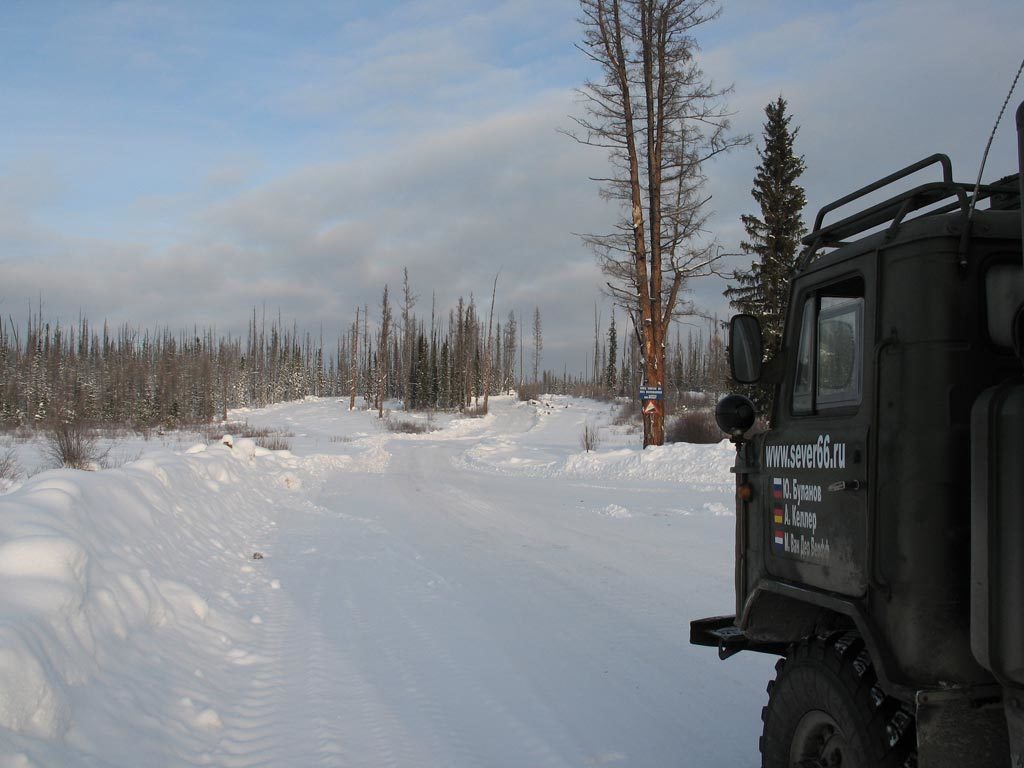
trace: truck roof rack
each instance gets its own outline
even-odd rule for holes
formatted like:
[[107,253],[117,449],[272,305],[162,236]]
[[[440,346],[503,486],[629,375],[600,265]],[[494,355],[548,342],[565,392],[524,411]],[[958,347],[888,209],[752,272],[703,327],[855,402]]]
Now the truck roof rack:
[[[802,240],[806,247],[797,262],[796,270],[801,271],[807,267],[822,247],[841,247],[846,239],[891,221],[886,237],[891,237],[902,221],[911,213],[950,198],[956,199],[946,205],[927,212],[921,216],[939,215],[958,210],[966,217],[971,209],[971,199],[975,185],[956,182],[952,179],[951,161],[946,154],[934,154],[853,192],[821,208],[816,217],[813,231]],[[942,181],[923,184],[826,226],[822,226],[825,215],[869,194],[935,164],[942,167]],[[998,183],[978,186],[977,201],[996,195],[1016,193],[1016,185],[1011,183]],[[1012,182],[1012,177],[999,182]]]

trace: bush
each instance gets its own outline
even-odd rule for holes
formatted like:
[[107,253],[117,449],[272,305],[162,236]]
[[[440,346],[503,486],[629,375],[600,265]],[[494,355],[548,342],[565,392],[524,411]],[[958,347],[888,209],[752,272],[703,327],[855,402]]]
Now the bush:
[[99,463],[102,469],[110,469],[119,468],[136,461],[142,458],[143,451],[139,450],[132,452],[119,452],[115,454],[110,450],[105,451],[102,458]]
[[258,436],[254,439],[257,445],[266,449],[275,451],[280,450],[291,450],[290,442],[281,434],[273,434],[264,436]]
[[675,410],[683,412],[711,407],[713,408],[715,404],[715,397],[705,392],[695,392],[688,391],[679,393],[675,400]]
[[95,431],[77,420],[71,422],[61,422],[51,427],[46,436],[45,453],[59,467],[82,470],[96,470],[107,453],[99,450]]
[[462,416],[468,418],[481,418],[487,415],[487,409],[482,402],[478,406],[468,406],[462,410]]
[[683,412],[671,421],[666,431],[666,442],[672,443],[681,442],[704,444],[718,443],[726,437],[717,424],[713,410],[702,409]]
[[14,448],[10,447],[0,455],[0,480],[4,480],[11,481],[16,480],[22,471],[16,457]]
[[423,434],[434,430],[432,424],[409,420],[387,417],[384,422],[385,427],[389,432],[411,434]]
[[528,402],[532,400],[538,400],[542,393],[542,387],[538,384],[524,384],[517,390],[518,399],[524,402]]
[[581,447],[587,452],[595,450],[599,447],[600,443],[598,428],[591,424],[585,423],[582,430],[580,440]]
[[240,435],[242,430],[249,425],[242,422],[224,422],[220,424],[210,424],[201,426],[199,430],[204,436],[208,442],[220,442],[221,438],[226,434],[236,435],[236,433]]
[[226,422],[219,424],[213,424],[205,426],[202,431],[208,442],[219,442],[226,433],[235,438],[252,438],[258,446],[271,450],[290,450],[290,443],[286,438],[294,436],[292,432],[282,429],[266,427],[255,427],[246,422]]
[[613,424],[617,426],[635,426],[640,424],[642,420],[641,415],[641,405],[639,400],[635,398],[628,398],[623,400],[613,420]]

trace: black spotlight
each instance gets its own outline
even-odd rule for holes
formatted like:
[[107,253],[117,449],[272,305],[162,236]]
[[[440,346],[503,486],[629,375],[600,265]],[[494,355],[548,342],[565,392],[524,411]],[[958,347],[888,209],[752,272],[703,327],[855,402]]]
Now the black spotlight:
[[717,423],[721,430],[734,440],[740,439],[753,425],[755,421],[755,409],[751,400],[743,395],[731,394],[721,399],[716,406],[715,416]]

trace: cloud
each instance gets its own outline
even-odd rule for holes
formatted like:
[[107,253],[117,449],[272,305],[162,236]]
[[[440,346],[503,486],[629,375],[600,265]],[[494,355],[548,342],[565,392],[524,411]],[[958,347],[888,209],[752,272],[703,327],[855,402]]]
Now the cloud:
[[[813,13],[797,18],[771,14],[766,7],[730,3],[720,24],[752,27],[734,40],[722,35],[703,54],[704,69],[720,81],[737,83],[731,102],[736,130],[760,137],[764,106],[780,94],[787,98],[794,125],[800,127],[796,149],[806,157],[807,169],[801,180],[809,202],[804,217],[810,226],[819,207],[937,151],[951,155],[956,179],[973,183],[985,143],[1022,55],[1018,37],[1005,31],[1024,28],[1024,5],[1016,2],[991,2],[980,8],[946,0],[915,0],[898,3],[817,4]],[[738,215],[758,212],[749,192],[758,160],[754,144],[717,161],[709,168],[717,235],[728,251],[736,251],[743,234]],[[1007,114],[993,148],[985,178],[991,180],[1012,171],[1016,164],[1011,114]],[[938,178],[932,170],[892,189],[898,190]],[[698,295],[710,306],[715,300],[712,282],[699,288]],[[745,267],[750,260],[733,259],[733,267]]]
[[[397,5],[329,4],[287,14],[258,3],[243,20],[201,5],[124,4],[74,16],[81,38],[71,59],[95,80],[138,53],[157,57],[128,90],[143,101],[118,101],[122,80],[65,91],[72,113],[34,107],[0,148],[0,311],[38,297],[56,313],[144,325],[214,325],[223,332],[242,332],[253,307],[295,319],[301,328],[343,329],[359,305],[377,303],[385,282],[397,292],[407,266],[421,315],[429,313],[433,293],[442,312],[461,296],[485,303],[499,269],[497,317],[519,310],[527,326],[535,304],[544,316],[546,365],[579,368],[591,336],[595,300],[609,316],[594,258],[572,233],[608,231],[618,215],[589,179],[607,172],[604,155],[555,133],[579,107],[569,91],[585,79],[586,60],[573,50],[575,3],[553,5],[547,0],[510,0],[483,5],[469,0],[418,0]],[[788,98],[807,165],[808,219],[819,206],[934,151],[950,151],[960,178],[973,179],[985,140],[1021,55],[1015,30],[1024,28],[1024,6],[995,0],[978,9],[947,0],[813,5],[733,0],[707,29],[700,64],[717,83],[733,83],[734,130],[760,136],[764,105],[781,93]],[[753,144],[708,164],[711,233],[730,252],[743,235],[739,216],[754,210],[750,192],[757,155]],[[693,283],[690,297],[704,309],[726,315],[721,280]],[[1011,115],[996,139],[988,179],[1013,165]],[[103,96],[93,110],[109,119],[87,121],[94,93]],[[45,119],[40,138],[31,141],[32,119]]]
[[335,46],[298,51],[285,63],[287,86],[281,89],[277,110],[289,115],[330,116],[357,115],[362,126],[387,135],[425,132],[455,127],[466,119],[478,118],[531,102],[539,90],[567,85],[563,55],[574,53],[563,37],[566,25],[574,20],[573,4],[555,6],[545,0],[519,0],[483,4],[469,0],[452,0],[442,3],[410,2],[346,18],[338,26]]
[[397,291],[405,266],[421,299],[419,313],[429,312],[432,292],[443,312],[460,297],[488,302],[492,278],[500,271],[496,316],[504,318],[510,309],[529,315],[537,304],[545,315],[549,350],[574,347],[581,328],[589,328],[590,308],[580,316],[580,302],[591,308],[602,283],[593,259],[571,231],[601,228],[608,210],[587,178],[600,168],[601,158],[555,132],[573,105],[570,93],[546,93],[527,109],[468,122],[457,129],[415,138],[387,151],[349,161],[309,165],[217,202],[184,224],[179,241],[163,250],[86,238],[60,238],[62,269],[56,273],[46,268],[47,258],[20,263],[7,274],[14,295],[34,295],[41,287],[46,305],[135,323],[212,324],[225,331],[241,332],[251,308],[265,305],[306,327],[343,328],[358,305],[376,303],[385,283]]
[[[729,42],[706,52],[707,68],[720,77],[738,83],[733,102],[738,130],[760,134],[764,105],[781,93],[788,99],[795,124],[801,127],[797,148],[806,155],[808,169],[804,179],[811,200],[830,199],[936,151],[949,152],[962,177],[973,179],[984,143],[1021,56],[1018,40],[1004,31],[1024,25],[1024,7],[1017,3],[993,3],[986,11],[943,0],[925,2],[829,4],[809,18],[779,21],[740,41]],[[1014,164],[1011,130],[1007,124],[1001,143],[994,148],[993,162],[1001,168]],[[751,167],[744,187],[749,187],[756,158],[752,149],[730,156],[723,165],[731,175],[741,162]]]
[[[582,259],[588,264],[590,289],[597,283],[597,268],[569,229],[601,225],[596,214],[604,208],[586,177],[594,171],[596,158],[554,131],[572,105],[567,94],[548,94],[530,110],[491,117],[448,132],[422,137],[386,152],[348,162],[307,167],[260,188],[217,205],[202,216],[200,226],[205,242],[227,242],[238,247],[250,264],[263,271],[285,263],[289,271],[306,270],[315,279],[335,284],[352,297],[353,306],[377,294],[384,281],[396,284],[405,265],[421,290],[437,288],[442,303],[486,289],[488,276],[502,269],[503,281],[519,297],[525,296],[516,286],[547,282],[563,259]],[[579,290],[579,286],[565,285],[560,290]]]

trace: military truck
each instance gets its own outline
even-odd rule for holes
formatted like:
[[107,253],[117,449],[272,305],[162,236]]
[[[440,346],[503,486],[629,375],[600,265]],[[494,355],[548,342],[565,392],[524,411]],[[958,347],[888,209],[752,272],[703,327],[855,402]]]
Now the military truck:
[[[1024,766],[1024,265],[1021,244],[1024,188],[1024,108],[1016,111],[1019,172],[991,185],[955,183],[948,156],[935,154],[821,208],[795,270],[782,349],[776,359],[764,361],[758,320],[741,315],[731,319],[729,353],[735,381],[773,387],[775,405],[758,432],[752,402],[739,394],[725,397],[717,407],[718,423],[736,442],[735,614],[692,621],[691,643],[716,647],[722,660],[742,650],[778,654],[775,679],[769,683],[760,746],[764,768],[899,766],[946,768]],[[911,177],[942,176],[869,205]],[[855,212],[825,224],[838,209]]]

